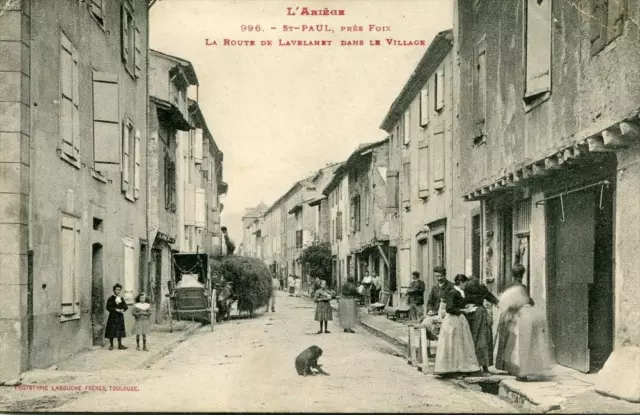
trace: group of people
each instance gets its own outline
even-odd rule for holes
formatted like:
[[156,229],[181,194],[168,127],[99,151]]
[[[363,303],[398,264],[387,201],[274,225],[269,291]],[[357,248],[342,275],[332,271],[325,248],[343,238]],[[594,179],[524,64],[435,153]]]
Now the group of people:
[[286,287],[289,294],[289,296],[298,297],[300,297],[302,284],[302,281],[300,277],[293,275],[288,277]]
[[[527,288],[522,281],[526,269],[520,264],[515,264],[512,269],[513,281],[507,285],[498,299],[475,277],[469,278],[462,274],[456,275],[452,283],[446,279],[446,270],[442,267],[435,267],[434,273],[438,283],[431,290],[427,304],[427,316],[422,319],[420,325],[426,327],[428,339],[437,340],[435,374],[443,376],[460,373],[488,372],[489,367],[495,364],[496,369],[505,371],[523,381],[533,376],[542,374],[550,365],[550,357],[545,319],[539,310],[535,309]],[[421,313],[424,284],[419,278],[419,273],[414,272],[414,278],[408,292],[412,314]],[[492,320],[488,311],[485,307],[485,302],[497,306],[499,310],[499,318],[495,342],[492,332]]]
[[[105,331],[105,338],[108,338],[110,343],[109,350],[114,350],[114,339],[117,339],[119,350],[124,350],[128,348],[122,344],[122,339],[126,337],[126,332],[124,314],[128,309],[126,301],[121,295],[122,287],[119,283],[113,286],[113,295],[108,298],[106,305],[108,316]],[[141,350],[140,345],[140,337],[142,337],[143,343],[142,351],[148,351],[147,342],[147,338],[150,328],[151,305],[149,302],[145,293],[140,293],[135,299],[132,311],[135,321],[133,332],[136,336],[137,350]]]
[[[357,304],[356,300],[359,295],[358,289],[353,278],[349,277],[341,288],[341,294],[339,297],[339,322],[345,333],[355,333],[354,329],[356,324],[357,316]],[[333,320],[333,311],[329,302],[335,297],[328,288],[325,280],[319,280],[318,285],[313,294],[313,299],[316,304],[315,321],[319,322],[320,327],[317,334],[330,333],[328,329],[328,322]]]

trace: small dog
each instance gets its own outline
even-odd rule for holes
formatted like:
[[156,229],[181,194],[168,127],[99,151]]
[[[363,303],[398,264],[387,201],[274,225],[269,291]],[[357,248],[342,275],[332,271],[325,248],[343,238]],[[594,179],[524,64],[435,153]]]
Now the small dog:
[[315,375],[315,373],[310,369],[316,369],[318,373],[328,376],[330,374],[322,370],[321,365],[318,364],[318,360],[324,351],[320,347],[313,345],[306,349],[296,357],[295,362],[295,367],[298,374],[302,376]]

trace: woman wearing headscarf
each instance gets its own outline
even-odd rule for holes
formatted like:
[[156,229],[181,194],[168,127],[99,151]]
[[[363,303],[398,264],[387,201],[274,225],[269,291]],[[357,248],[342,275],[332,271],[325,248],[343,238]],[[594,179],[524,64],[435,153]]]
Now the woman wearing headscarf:
[[342,287],[339,302],[339,317],[340,323],[345,333],[356,333],[353,329],[356,326],[357,312],[356,298],[358,297],[357,287],[353,278],[349,277]]
[[454,287],[446,295],[446,314],[443,320],[438,341],[434,374],[439,375],[476,372],[481,371],[477,360],[471,332],[467,320],[464,316],[468,312],[465,308],[465,284],[468,279],[465,275],[459,274],[454,277]]
[[468,313],[466,316],[470,329],[474,343],[476,355],[479,364],[482,368],[484,373],[488,373],[488,367],[493,366],[493,346],[492,325],[487,310],[484,306],[485,300],[494,305],[498,304],[498,300],[488,289],[483,283],[482,285],[477,277],[473,277],[466,283],[464,291],[466,296],[465,302]]
[[495,369],[503,370],[515,376],[517,380],[526,381],[529,376],[540,375],[550,367],[551,361],[545,316],[539,310],[533,307],[534,302],[529,296],[527,287],[521,282],[526,268],[520,264],[515,264],[512,269],[514,280],[499,297],[500,311],[495,354]]

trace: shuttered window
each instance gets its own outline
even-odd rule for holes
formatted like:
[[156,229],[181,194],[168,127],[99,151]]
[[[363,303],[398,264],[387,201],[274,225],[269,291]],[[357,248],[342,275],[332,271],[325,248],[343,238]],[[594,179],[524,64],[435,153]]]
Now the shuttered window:
[[141,134],[140,130],[135,130],[134,160],[134,198],[138,200],[140,193],[140,189],[141,167]]
[[429,148],[427,140],[423,140],[419,142],[418,159],[418,173],[419,195],[420,198],[427,198],[429,195]]
[[486,134],[486,127],[485,123],[487,106],[486,99],[486,47],[485,36],[476,44],[472,67],[473,81],[473,136],[474,144],[479,144],[484,141]]
[[195,164],[201,164],[203,156],[203,129],[195,129],[193,145],[193,156]]
[[119,171],[121,159],[120,154],[120,119],[119,96],[119,85],[118,74],[93,71],[93,127],[94,169],[101,172],[112,171]]
[[139,28],[137,24],[135,24],[133,32],[134,36],[133,43],[135,49],[134,58],[134,74],[135,78],[141,78],[143,64],[142,59],[143,54],[142,53],[143,49],[142,40],[143,39]]
[[411,119],[410,112],[410,108],[408,108],[405,112],[403,118],[403,144],[407,146],[410,142],[411,137],[410,136],[411,129],[410,126]]
[[143,39],[140,28],[136,24],[134,4],[129,0],[124,0],[122,4],[121,13],[121,40],[122,60],[127,71],[133,78],[140,78],[143,66],[142,56],[144,50]]
[[445,137],[444,126],[443,130],[433,135],[432,163],[433,169],[433,185],[434,189],[439,190],[444,187],[445,171],[445,154],[444,149]]
[[206,202],[206,198],[205,189],[199,188],[195,190],[195,226],[201,228],[205,227],[206,220],[205,216],[206,206],[205,207]]
[[338,240],[342,240],[343,236],[343,223],[342,212],[337,212],[336,217],[336,239]]
[[387,209],[390,213],[394,213],[398,208],[398,203],[399,191],[398,181],[399,175],[397,171],[388,170],[386,177],[386,187],[387,191],[386,198],[386,203]]
[[429,118],[428,109],[429,109],[428,102],[429,102],[428,97],[428,84],[422,88],[420,95],[420,123],[422,127],[427,126],[429,122]]
[[141,158],[140,147],[141,135],[140,131],[136,130],[135,126],[131,120],[127,118],[122,122],[122,171],[121,190],[129,200],[133,201],[139,196],[140,190]]
[[79,160],[79,90],[78,67],[78,54],[75,47],[63,32],[61,35],[60,62],[60,135],[62,142],[62,152],[67,156],[74,160]]
[[526,77],[525,98],[534,96],[551,90],[551,0],[527,0],[526,25]]
[[444,107],[444,96],[445,92],[444,73],[444,69],[439,69],[441,70],[436,71],[435,82],[435,110],[438,111],[442,110]]
[[406,203],[411,201],[411,171],[410,162],[406,162],[403,164],[402,179],[402,201]]
[[127,303],[132,303],[134,299],[134,293],[136,289],[135,258],[135,249],[133,240],[129,238],[123,238],[123,266],[124,264],[123,271],[124,272],[123,279],[123,297]]
[[80,318],[80,296],[79,287],[81,275],[80,264],[81,257],[80,252],[80,222],[77,218],[69,216],[63,216],[61,223],[61,280],[62,284],[61,309],[61,321]]
[[90,0],[89,5],[90,11],[93,17],[104,30],[105,24],[105,20],[106,6],[107,0]]

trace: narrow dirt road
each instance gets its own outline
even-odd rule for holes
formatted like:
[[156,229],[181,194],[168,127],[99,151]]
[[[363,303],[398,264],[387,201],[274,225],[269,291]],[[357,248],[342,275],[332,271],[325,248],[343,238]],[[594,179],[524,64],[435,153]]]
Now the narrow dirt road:
[[[279,291],[276,313],[267,313],[250,320],[236,320],[218,325],[213,333],[205,327],[189,340],[183,343],[172,353],[143,372],[149,375],[141,379],[140,370],[130,377],[138,392],[93,392],[54,410],[59,411],[240,411],[391,412],[513,412],[518,410],[496,396],[463,389],[415,370],[395,354],[401,353],[384,341],[362,330],[355,334],[344,333],[334,320],[329,326],[330,334],[317,335],[313,303],[303,298],[292,298]],[[325,350],[320,362],[330,376],[300,377],[294,369],[294,358],[302,349],[315,344]],[[118,379],[122,381],[127,377],[124,372]]]

